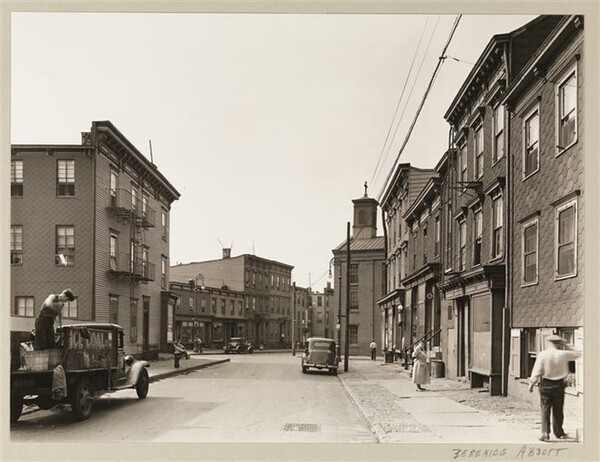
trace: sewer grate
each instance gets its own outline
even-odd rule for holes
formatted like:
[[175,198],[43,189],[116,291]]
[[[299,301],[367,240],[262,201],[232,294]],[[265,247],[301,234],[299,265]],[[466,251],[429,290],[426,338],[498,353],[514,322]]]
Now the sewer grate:
[[315,424],[310,424],[290,423],[286,423],[284,426],[284,431],[288,431],[311,432],[318,432],[320,429],[319,425]]

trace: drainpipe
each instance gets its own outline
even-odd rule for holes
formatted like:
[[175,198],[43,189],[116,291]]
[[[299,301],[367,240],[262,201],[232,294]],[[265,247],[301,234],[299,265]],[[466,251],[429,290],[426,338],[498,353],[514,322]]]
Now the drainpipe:
[[[512,157],[510,151],[510,116],[505,118],[505,204],[504,202],[506,231],[504,236],[505,242],[505,290],[504,305],[502,315],[502,376],[501,391],[503,396],[508,396],[508,384],[510,353],[510,346],[512,319],[512,286],[510,266],[513,260],[511,243],[514,235],[512,227],[513,219],[513,193],[511,169],[512,167]],[[510,72],[511,68],[510,55],[508,47],[512,48],[512,38],[509,44],[504,46],[504,55],[506,66],[506,81],[508,86],[511,76]]]

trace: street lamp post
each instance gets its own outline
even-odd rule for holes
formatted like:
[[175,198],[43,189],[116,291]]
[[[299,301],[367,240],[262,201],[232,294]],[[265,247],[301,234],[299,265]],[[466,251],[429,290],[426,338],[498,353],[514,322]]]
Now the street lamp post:
[[197,298],[198,286],[198,280],[201,279],[201,283],[200,288],[201,292],[204,288],[204,277],[202,273],[197,273],[194,278],[189,280],[189,283],[192,288],[194,292],[194,312],[193,335],[193,339],[194,351],[198,353],[200,346],[197,341],[198,336],[197,327],[198,324],[197,319],[197,306],[198,302]]

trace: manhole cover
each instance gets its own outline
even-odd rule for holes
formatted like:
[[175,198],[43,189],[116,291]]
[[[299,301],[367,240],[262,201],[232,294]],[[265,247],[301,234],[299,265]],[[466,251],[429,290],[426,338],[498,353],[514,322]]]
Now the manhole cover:
[[284,431],[288,431],[311,432],[318,432],[319,430],[319,425],[315,424],[308,424],[290,423],[286,423],[284,426]]

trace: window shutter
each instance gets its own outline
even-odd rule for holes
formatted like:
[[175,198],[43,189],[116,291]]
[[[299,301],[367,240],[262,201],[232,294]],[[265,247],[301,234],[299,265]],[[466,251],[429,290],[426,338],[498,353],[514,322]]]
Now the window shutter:
[[511,335],[510,346],[511,350],[510,365],[510,375],[515,378],[521,378],[521,345],[522,335],[520,329],[511,329]]
[[[576,361],[576,391],[583,393],[584,391],[584,381],[583,375],[584,371],[583,358],[583,353]],[[575,330],[574,337],[574,346],[575,350],[579,351],[583,351],[584,344],[583,343],[583,327],[582,327]]]

